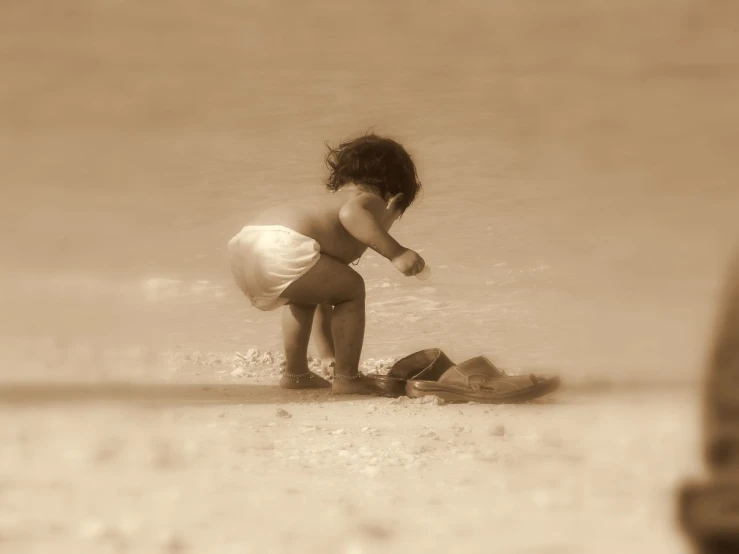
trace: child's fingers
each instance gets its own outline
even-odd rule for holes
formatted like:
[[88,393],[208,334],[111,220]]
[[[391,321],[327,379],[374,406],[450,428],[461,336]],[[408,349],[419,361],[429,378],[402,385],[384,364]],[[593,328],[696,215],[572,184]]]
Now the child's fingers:
[[418,262],[416,262],[407,269],[404,273],[405,276],[414,276],[421,272],[423,268],[423,264]]

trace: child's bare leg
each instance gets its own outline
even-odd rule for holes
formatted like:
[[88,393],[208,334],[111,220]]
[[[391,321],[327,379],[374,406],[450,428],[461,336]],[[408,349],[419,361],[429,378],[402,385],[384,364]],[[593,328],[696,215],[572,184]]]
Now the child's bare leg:
[[362,286],[361,294],[352,299],[335,305],[332,326],[332,331],[336,346],[336,365],[334,373],[334,383],[332,387],[336,393],[362,393],[365,386],[364,380],[360,379],[358,370],[365,328],[365,305],[364,286]]
[[296,389],[311,388],[327,388],[331,386],[330,382],[309,371],[307,363],[307,352],[316,305],[289,303],[283,309],[283,316],[282,320],[284,344],[286,359],[286,370],[280,381],[280,386],[284,388]]
[[327,360],[335,360],[335,350],[331,327],[333,316],[333,305],[326,303],[317,306],[313,324],[313,332],[312,334],[317,351],[318,356],[322,359]]
[[371,394],[370,381],[359,376],[358,367],[363,342],[365,322],[365,291],[364,282],[360,275],[346,265],[328,256],[322,255],[317,264],[307,273],[288,287],[282,295],[292,302],[317,305],[327,303],[333,304],[332,333],[335,347],[336,359],[335,380],[332,388],[339,393]]

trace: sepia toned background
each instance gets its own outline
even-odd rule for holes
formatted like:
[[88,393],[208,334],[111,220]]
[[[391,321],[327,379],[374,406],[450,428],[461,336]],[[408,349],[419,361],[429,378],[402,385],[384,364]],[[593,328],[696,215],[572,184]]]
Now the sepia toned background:
[[[686,447],[677,439],[697,400],[697,381],[704,367],[727,259],[739,236],[739,126],[739,8],[732,0],[565,0],[318,2],[196,0],[4,0],[0,5],[0,285],[0,343],[5,359],[0,374],[4,382],[132,380],[190,382],[160,361],[174,352],[194,359],[207,353],[224,359],[237,350],[280,351],[279,313],[256,313],[232,283],[224,256],[225,243],[258,210],[299,194],[321,194],[326,146],[372,129],[402,141],[418,164],[425,193],[398,224],[396,235],[403,244],[419,250],[433,269],[433,281],[404,280],[383,260],[370,252],[357,267],[368,283],[368,315],[365,357],[401,356],[423,347],[440,346],[457,361],[483,353],[506,368],[551,370],[570,383],[634,383],[658,389],[677,385],[690,396],[685,408],[669,403],[662,414],[677,453]],[[581,504],[556,526],[574,529],[585,513],[613,516]],[[488,551],[478,527],[466,544]],[[611,552],[592,535],[583,551]],[[658,458],[642,463],[623,454],[623,463],[662,468]],[[615,428],[631,400],[609,411]],[[557,552],[580,552],[571,536]],[[535,552],[514,547],[521,531],[510,536],[508,552]],[[207,367],[190,378],[206,381],[216,375]],[[42,433],[44,420],[29,416],[30,428]],[[534,429],[542,415],[523,415]],[[586,428],[584,438],[601,436],[597,428]],[[559,416],[565,427],[578,413]],[[73,431],[79,413],[66,422]]]
[[[111,1],[31,2],[3,2],[1,112],[2,252],[9,293],[3,331],[16,334],[58,333],[61,322],[73,341],[106,329],[117,336],[141,328],[135,314],[153,309],[162,324],[145,332],[167,334],[175,325],[178,338],[202,348],[279,345],[279,330],[257,337],[242,322],[253,315],[232,288],[222,246],[253,213],[286,197],[321,190],[325,145],[371,129],[400,139],[416,158],[426,193],[396,230],[401,242],[423,250],[438,279],[431,294],[397,279],[386,263],[359,265],[367,279],[391,278],[403,294],[379,296],[378,317],[370,318],[366,352],[374,354],[440,344],[467,355],[481,350],[513,364],[549,365],[578,374],[629,372],[693,375],[700,362],[719,277],[736,234],[739,85],[735,5],[730,1],[546,2],[448,3]],[[192,292],[168,306],[136,306],[149,279],[205,280],[226,287],[223,301]],[[422,317],[399,344],[385,325],[411,314]],[[36,304],[39,310],[19,312],[13,301]],[[455,317],[463,314],[474,326],[458,326]]]
[[[403,243],[422,249],[438,280],[431,293],[397,279],[388,264],[359,266],[368,279],[387,277],[403,288],[395,299],[383,295],[368,329],[367,353],[440,344],[468,355],[481,350],[512,364],[549,365],[581,374],[632,371],[691,374],[701,362],[720,272],[736,235],[739,68],[737,59],[736,8],[732,2],[516,2],[446,4],[442,2],[139,2],[4,2],[2,22],[2,104],[3,260],[13,298],[41,302],[40,312],[5,311],[9,333],[57,332],[61,318],[67,333],[87,334],[91,328],[66,316],[67,309],[94,323],[94,329],[125,333],[127,313],[108,321],[112,309],[130,310],[148,279],[206,280],[227,289],[222,303],[194,292],[155,312],[166,320],[146,333],[168,333],[174,320],[181,340],[204,345],[279,344],[279,329],[255,337],[242,320],[254,316],[230,284],[222,246],[254,212],[291,195],[320,191],[326,140],[332,143],[370,129],[399,138],[415,156],[426,192],[396,231]],[[422,316],[400,341],[389,325],[409,314]],[[475,324],[460,327],[457,315]]]

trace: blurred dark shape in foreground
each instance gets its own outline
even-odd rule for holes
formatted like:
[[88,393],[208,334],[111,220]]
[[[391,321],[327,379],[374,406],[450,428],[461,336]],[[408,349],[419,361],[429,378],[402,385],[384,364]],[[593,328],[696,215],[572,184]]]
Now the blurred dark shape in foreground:
[[709,473],[708,482],[688,482],[681,488],[679,496],[679,513],[681,526],[696,546],[696,551],[701,554],[726,554],[739,552],[739,252],[732,263],[721,315],[705,381],[704,398],[704,454]]

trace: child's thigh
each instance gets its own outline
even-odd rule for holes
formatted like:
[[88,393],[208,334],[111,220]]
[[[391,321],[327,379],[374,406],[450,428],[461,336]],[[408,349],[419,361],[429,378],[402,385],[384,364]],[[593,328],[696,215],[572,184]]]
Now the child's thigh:
[[309,271],[294,282],[290,284],[280,296],[296,303],[313,304],[317,305],[325,303],[336,304],[358,298],[363,298],[365,293],[364,281],[358,273],[345,264],[329,256],[321,255],[320,259]]

